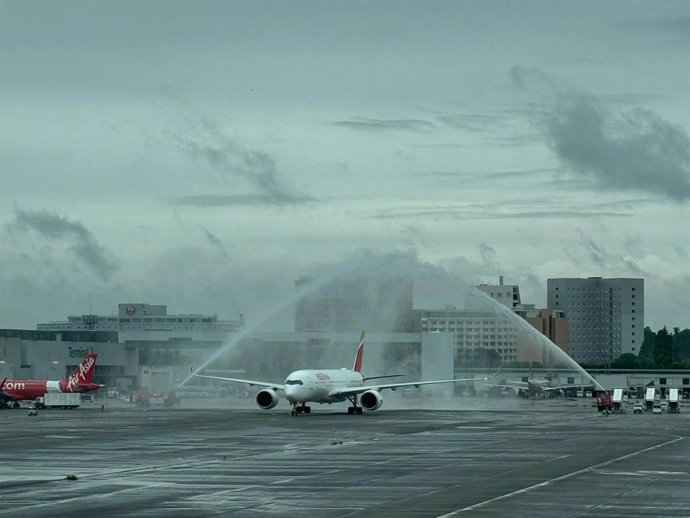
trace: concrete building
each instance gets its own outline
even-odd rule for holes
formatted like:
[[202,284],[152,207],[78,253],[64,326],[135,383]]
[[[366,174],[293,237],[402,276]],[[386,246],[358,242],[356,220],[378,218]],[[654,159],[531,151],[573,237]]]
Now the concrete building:
[[610,361],[625,353],[638,354],[644,338],[644,280],[635,278],[613,278],[591,277],[586,279],[578,278],[563,278],[547,279],[547,307],[551,310],[564,311],[569,323],[569,355],[579,363],[598,363]]
[[[119,303],[117,315],[105,316],[92,314],[68,317],[66,321],[39,323],[35,334],[48,337],[39,348],[24,339],[22,350],[29,351],[43,350],[43,356],[34,358],[27,365],[37,365],[38,372],[53,361],[48,356],[55,356],[60,350],[60,342],[69,337],[81,334],[93,336],[107,336],[114,345],[103,358],[98,357],[96,376],[102,376],[104,385],[125,387],[150,386],[152,373],[159,373],[154,367],[175,366],[170,370],[173,381],[185,376],[182,371],[188,371],[190,362],[198,364],[217,350],[230,339],[238,334],[244,325],[242,315],[235,321],[219,320],[217,315],[189,314],[168,315],[167,305],[155,305],[143,303]],[[109,369],[109,355],[116,348],[118,352],[117,368]],[[104,352],[101,348],[95,347],[96,352]]]
[[482,284],[475,286],[476,288],[501,304],[511,309],[515,309],[521,305],[521,299],[518,285],[504,285],[502,274],[499,278],[499,285]]
[[480,357],[490,350],[495,351],[505,363],[518,360],[517,328],[515,320],[508,315],[498,312],[487,310],[459,310],[452,306],[447,306],[443,309],[417,310],[420,328],[422,333],[448,333],[453,336],[455,363],[464,366],[481,361]]
[[[548,339],[566,353],[569,353],[569,332],[568,321],[563,310],[536,309],[533,305],[523,305],[514,309],[515,313],[521,317]],[[521,335],[518,340],[519,361],[535,361],[546,364],[553,363],[555,359],[553,348],[539,346],[528,336],[524,337]]]
[[60,321],[37,324],[37,331],[111,331],[119,333],[119,341],[177,341],[181,340],[223,342],[230,335],[239,331],[244,325],[242,314],[237,321],[218,320],[217,315],[188,314],[167,315],[167,305],[155,305],[144,303],[119,303],[117,315],[108,316],[88,314],[68,317],[67,321]]

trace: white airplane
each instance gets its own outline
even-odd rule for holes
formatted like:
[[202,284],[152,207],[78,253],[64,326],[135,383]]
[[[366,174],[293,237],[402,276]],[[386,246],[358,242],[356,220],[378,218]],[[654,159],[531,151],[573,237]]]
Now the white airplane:
[[519,395],[529,398],[530,397],[535,397],[550,393],[567,389],[581,388],[584,385],[572,385],[552,386],[550,380],[543,378],[534,378],[532,375],[532,368],[530,363],[529,376],[526,381],[521,381],[509,380],[504,384],[496,384],[491,386],[515,389]]
[[292,407],[291,416],[311,412],[311,407],[306,404],[312,402],[322,404],[340,402],[347,400],[353,405],[348,408],[348,414],[361,414],[363,409],[370,411],[380,408],[383,401],[380,391],[387,389],[394,390],[401,387],[418,387],[425,385],[448,383],[466,383],[478,381],[486,381],[498,375],[500,369],[490,376],[479,378],[436,380],[398,383],[364,384],[370,380],[402,376],[393,375],[366,377],[361,374],[365,332],[362,330],[352,370],[346,368],[322,370],[307,369],[294,371],[287,376],[284,384],[242,379],[203,375],[191,373],[198,377],[265,387],[257,393],[256,402],[261,409],[270,409],[276,406],[279,400],[278,392],[282,391]]

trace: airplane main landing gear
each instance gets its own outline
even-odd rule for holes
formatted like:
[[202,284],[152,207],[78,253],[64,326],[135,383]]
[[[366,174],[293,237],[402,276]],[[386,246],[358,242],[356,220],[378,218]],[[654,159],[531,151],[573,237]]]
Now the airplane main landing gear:
[[348,398],[348,399],[352,404],[354,406],[348,407],[348,414],[352,415],[353,414],[362,414],[363,410],[363,408],[362,407],[357,405],[357,396],[353,396]]
[[292,405],[293,407],[291,411],[291,415],[294,416],[298,415],[302,413],[309,414],[311,411],[311,407],[307,406],[304,402],[302,405],[297,405],[297,403],[293,403]]

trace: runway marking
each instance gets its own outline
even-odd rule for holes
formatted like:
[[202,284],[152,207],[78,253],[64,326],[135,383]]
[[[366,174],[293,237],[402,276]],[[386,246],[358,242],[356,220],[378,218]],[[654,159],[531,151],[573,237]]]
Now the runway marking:
[[[86,499],[103,500],[115,497],[116,498],[124,493],[135,492],[144,490],[149,491],[153,487],[160,487],[171,486],[167,483],[146,482],[148,483],[132,485],[131,483],[125,484],[122,488],[110,491],[106,493],[98,493],[94,492],[86,496]],[[37,502],[29,502],[22,504],[18,507],[11,508],[6,510],[0,510],[0,514],[11,513],[16,513],[22,511],[39,509],[45,507],[64,506],[71,503],[83,500],[85,498],[82,493],[74,497],[61,499],[59,502],[52,501],[36,503]]]
[[657,449],[678,442],[684,438],[680,436],[671,440],[613,459],[554,478],[493,498],[478,503],[437,517],[438,518],[451,518],[467,511],[471,511],[495,502],[515,496],[525,494],[537,489],[545,487],[553,483],[568,479],[581,474],[596,470],[601,467]]
[[597,470],[598,473],[605,475],[635,476],[659,476],[682,475],[687,475],[687,472],[677,471],[647,471],[643,470],[633,471],[619,471],[601,470]]
[[567,458],[573,456],[570,454],[566,454],[544,461],[547,462],[553,462]]

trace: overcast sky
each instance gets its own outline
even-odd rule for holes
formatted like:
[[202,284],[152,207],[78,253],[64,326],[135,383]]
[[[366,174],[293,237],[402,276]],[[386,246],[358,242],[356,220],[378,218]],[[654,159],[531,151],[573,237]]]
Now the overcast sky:
[[289,301],[297,278],[322,268],[346,268],[363,255],[386,264],[393,257],[473,283],[497,281],[499,272],[522,289],[523,302],[545,306],[547,277],[644,277],[646,326],[690,327],[687,301],[690,283],[690,2],[681,1],[320,1],[0,1],[0,328],[35,328],[36,323],[89,312],[112,315],[118,302],[168,304],[170,313],[212,313],[224,318],[268,316]]

